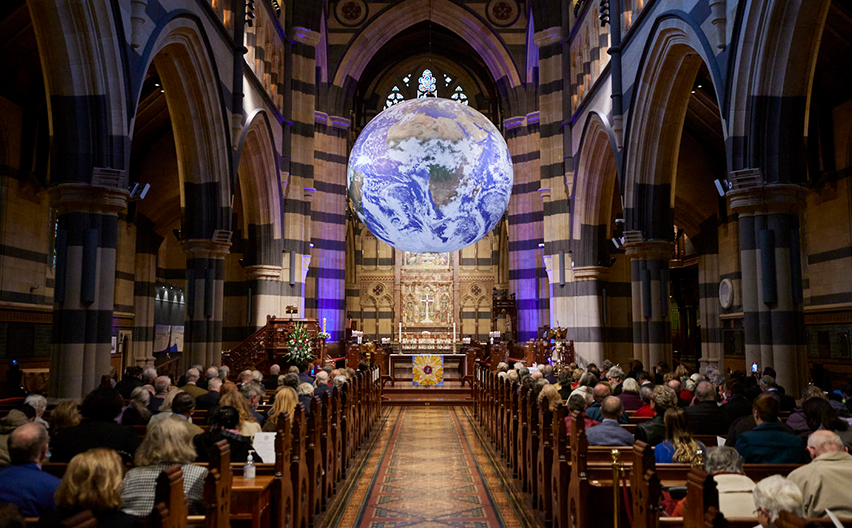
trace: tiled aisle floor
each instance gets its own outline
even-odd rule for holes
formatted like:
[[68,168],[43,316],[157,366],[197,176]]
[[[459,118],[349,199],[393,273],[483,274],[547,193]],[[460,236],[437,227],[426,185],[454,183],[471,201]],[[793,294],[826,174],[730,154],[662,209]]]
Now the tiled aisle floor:
[[349,485],[340,490],[344,495],[338,506],[332,509],[321,524],[329,528],[409,528],[451,527],[456,528],[524,528],[534,522],[530,513],[515,497],[511,485],[504,482],[502,473],[497,471],[469,421],[470,408],[452,407],[394,407],[386,411],[384,425],[365,460],[347,480]]

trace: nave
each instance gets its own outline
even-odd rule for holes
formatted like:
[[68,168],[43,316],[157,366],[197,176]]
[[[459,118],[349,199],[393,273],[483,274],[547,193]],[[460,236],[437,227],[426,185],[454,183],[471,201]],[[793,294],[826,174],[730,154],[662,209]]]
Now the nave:
[[323,518],[317,524],[318,528],[393,527],[427,528],[440,526],[494,528],[524,528],[537,525],[534,516],[514,487],[491,448],[474,426],[472,408],[468,406],[396,406],[386,408],[376,434],[363,450],[362,456],[353,464],[353,472]]

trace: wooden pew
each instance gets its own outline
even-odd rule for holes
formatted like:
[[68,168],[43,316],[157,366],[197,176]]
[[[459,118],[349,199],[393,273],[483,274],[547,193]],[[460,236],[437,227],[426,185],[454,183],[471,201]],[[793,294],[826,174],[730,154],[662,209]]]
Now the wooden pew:
[[206,528],[228,528],[230,525],[231,495],[233,476],[230,463],[230,448],[227,440],[219,440],[210,450],[208,456],[210,461],[208,467],[208,474],[205,480],[203,493],[205,512],[205,516],[189,516],[187,525],[202,526]]
[[[274,466],[274,480],[272,486],[272,494],[275,499],[272,505],[272,510],[271,514],[273,526],[277,528],[292,528],[297,524],[293,521],[299,516],[296,508],[293,487],[293,480],[290,474],[291,468],[293,439],[292,418],[285,412],[278,416],[275,444],[276,458]],[[260,474],[260,466],[255,471]]]
[[293,504],[292,527],[297,528],[308,528],[311,520],[310,493],[309,475],[306,454],[307,425],[303,405],[299,403],[293,413],[292,426],[292,444],[290,462],[290,475],[294,497]]
[[333,390],[324,393],[321,399],[324,419],[322,423],[320,433],[321,451],[323,455],[323,463],[324,471],[322,475],[322,495],[323,499],[322,503],[324,508],[328,500],[333,495],[336,482],[335,477],[337,473],[335,466],[337,459],[332,431],[333,421],[335,419],[333,397]]
[[547,406],[545,401],[538,405],[539,441],[537,462],[536,509],[543,513],[545,526],[551,525],[553,516],[552,483],[551,479],[554,453],[552,441],[553,435],[553,413]]
[[183,473],[180,465],[174,465],[161,472],[157,479],[155,491],[154,508],[146,523],[149,528],[186,528],[188,518],[188,506],[183,489]]
[[529,492],[532,505],[537,505],[539,496],[538,481],[533,469],[537,466],[539,446],[539,424],[538,403],[532,389],[529,389],[525,403],[528,423],[526,444],[524,454],[524,465],[530,468],[527,475],[525,491]]
[[308,471],[309,493],[309,520],[321,512],[323,500],[323,456],[321,450],[321,423],[323,419],[323,410],[318,399],[315,397],[310,400],[310,412],[307,418],[307,433],[305,439],[305,454]]

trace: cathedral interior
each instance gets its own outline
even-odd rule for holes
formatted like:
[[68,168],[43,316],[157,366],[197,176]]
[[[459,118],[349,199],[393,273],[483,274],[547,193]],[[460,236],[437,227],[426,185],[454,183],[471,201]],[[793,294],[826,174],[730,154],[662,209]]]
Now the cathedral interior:
[[[212,365],[267,324],[267,316],[321,320],[331,357],[341,356],[354,328],[366,339],[400,346],[404,336],[425,330],[482,343],[496,337],[517,348],[560,327],[573,342],[579,364],[641,360],[647,366],[662,362],[736,369],[774,367],[787,391],[796,395],[819,371],[843,380],[852,374],[852,78],[852,6],[843,0],[6,0],[0,9],[0,152],[0,372],[15,359],[24,371],[49,372],[47,392],[57,398],[81,397],[113,369],[153,363],[164,351],[179,354],[185,364]],[[346,169],[352,146],[371,118],[405,100],[430,97],[447,98],[476,109],[498,127],[510,152],[515,176],[508,208],[493,230],[469,247],[448,253],[414,253],[396,249],[376,237],[349,207]]]

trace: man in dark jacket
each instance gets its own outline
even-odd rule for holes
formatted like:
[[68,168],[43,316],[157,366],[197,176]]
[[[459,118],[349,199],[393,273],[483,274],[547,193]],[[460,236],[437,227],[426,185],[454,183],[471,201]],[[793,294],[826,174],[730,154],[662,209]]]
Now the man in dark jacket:
[[82,421],[79,425],[60,431],[51,442],[51,462],[69,462],[76,455],[90,449],[103,447],[115,450],[128,462],[132,462],[139,441],[132,427],[117,424],[115,419],[121,411],[123,402],[119,393],[112,388],[98,388],[87,395],[81,406]]
[[722,410],[726,413],[732,422],[743,416],[751,416],[752,408],[752,402],[747,399],[745,395],[745,386],[743,382],[739,380],[729,380],[726,384],[727,402],[721,406]]
[[208,380],[208,392],[204,394],[196,399],[196,408],[200,410],[211,410],[218,406],[220,395],[220,391],[222,384],[222,380],[218,378],[212,378]]
[[269,370],[271,374],[264,379],[264,385],[266,390],[277,390],[278,386],[278,378],[280,374],[280,366],[274,363]]
[[663,417],[667,409],[678,406],[678,397],[672,388],[662,385],[656,385],[652,392],[650,406],[655,411],[655,415],[652,420],[639,424],[636,429],[635,440],[640,440],[654,446],[666,440],[666,432],[665,423]]
[[802,439],[785,431],[784,426],[778,422],[778,417],[780,406],[778,399],[768,394],[764,394],[755,399],[753,410],[753,415],[756,425],[753,430],[741,433],[736,440],[735,448],[747,463],[779,464],[784,463],[801,463],[806,462],[806,454]]
[[684,408],[688,429],[692,434],[721,436],[726,434],[731,424],[731,419],[717,404],[715,398],[715,389],[711,382],[701,381],[696,388],[695,403],[691,406]]
[[124,377],[116,384],[115,388],[121,395],[123,399],[131,399],[131,394],[134,389],[143,385],[142,379],[143,368],[136,366],[130,366],[125,369]]

